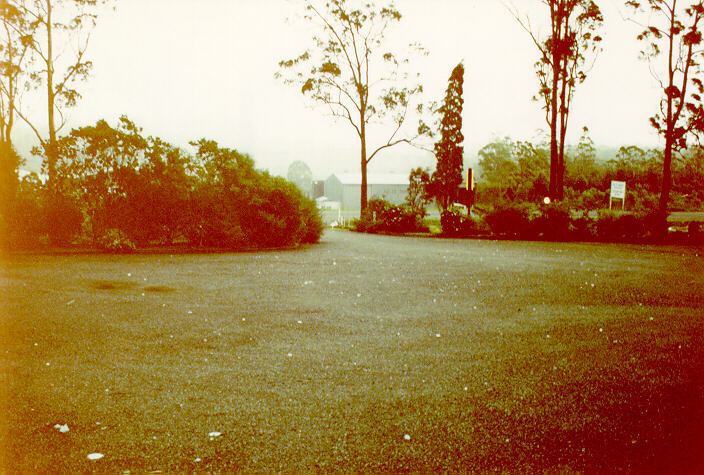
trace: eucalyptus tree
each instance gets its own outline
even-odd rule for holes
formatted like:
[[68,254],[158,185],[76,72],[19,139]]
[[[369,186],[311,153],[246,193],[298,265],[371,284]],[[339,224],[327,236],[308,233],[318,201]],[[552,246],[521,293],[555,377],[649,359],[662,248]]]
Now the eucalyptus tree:
[[539,84],[539,92],[534,99],[543,101],[546,119],[551,131],[550,144],[550,172],[549,195],[552,199],[562,199],[564,195],[565,141],[571,104],[576,86],[584,81],[600,50],[602,37],[599,33],[603,26],[603,16],[597,4],[591,0],[541,0],[549,15],[550,33],[546,38],[540,37],[528,18],[522,18],[515,8],[512,13],[519,23],[528,33],[539,51],[540,57],[535,66]]
[[44,124],[44,120],[28,114],[15,105],[14,109],[33,131],[39,141],[45,157],[48,176],[48,186],[50,194],[55,193],[56,171],[59,149],[56,135],[66,124],[65,108],[74,106],[81,97],[75,86],[77,82],[88,78],[92,65],[86,54],[91,32],[96,23],[98,7],[107,0],[7,0],[21,15],[24,28],[22,32],[23,41],[28,47],[28,53],[32,55],[33,63],[28,73],[31,83],[36,87],[43,87],[46,93],[46,134],[40,133],[40,124]]
[[[315,29],[312,40],[313,47],[293,59],[280,61],[277,77],[283,79],[286,84],[295,85],[316,104],[324,106],[331,115],[349,123],[359,138],[361,178],[361,208],[365,209],[367,201],[367,165],[382,150],[403,143],[409,143],[430,132],[429,127],[419,119],[417,130],[407,131],[409,113],[423,114],[423,105],[415,102],[423,87],[417,83],[420,74],[412,75],[408,69],[410,62],[408,56],[427,53],[419,44],[412,42],[409,54],[402,57],[395,53],[387,36],[391,26],[401,20],[402,14],[391,4],[377,6],[373,3],[345,0],[330,0],[322,2],[306,1],[304,17]],[[378,123],[386,125],[389,129],[380,128],[386,139],[372,145],[369,142],[369,125]]]
[[22,82],[26,77],[27,69],[31,63],[30,44],[32,29],[16,2],[9,0],[0,0],[0,16],[2,20],[2,27],[0,33],[0,139],[8,148],[12,148],[12,130],[15,124],[15,108],[19,101],[24,88]]
[[665,140],[663,155],[663,169],[658,206],[658,233],[665,233],[667,228],[666,222],[672,182],[672,168],[673,154],[687,147],[687,137],[691,133],[699,134],[704,130],[704,111],[702,107],[702,94],[704,94],[704,84],[700,78],[701,70],[702,19],[704,18],[704,1],[672,0],[647,0],[645,1],[627,1],[626,5],[634,9],[634,21],[638,22],[641,17],[646,21],[640,23],[644,28],[637,37],[645,46],[641,52],[641,56],[650,62],[650,68],[662,91],[659,111],[650,119],[650,123]]

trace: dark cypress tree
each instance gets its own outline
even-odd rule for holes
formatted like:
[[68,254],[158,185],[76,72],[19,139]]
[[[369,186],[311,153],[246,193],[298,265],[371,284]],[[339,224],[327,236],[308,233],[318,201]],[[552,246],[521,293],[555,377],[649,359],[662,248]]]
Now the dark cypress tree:
[[463,101],[462,97],[464,69],[463,63],[459,63],[453,70],[451,74],[443,105],[439,110],[442,114],[440,129],[441,136],[434,148],[437,161],[437,166],[432,178],[434,194],[443,211],[447,210],[456,199],[457,190],[462,181],[463,151],[462,117]]

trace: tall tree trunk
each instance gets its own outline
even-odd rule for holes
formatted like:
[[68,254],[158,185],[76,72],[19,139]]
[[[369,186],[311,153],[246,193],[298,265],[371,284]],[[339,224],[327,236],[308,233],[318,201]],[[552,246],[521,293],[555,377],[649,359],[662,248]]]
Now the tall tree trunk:
[[361,119],[360,130],[361,152],[361,179],[360,202],[360,207],[361,211],[364,211],[367,205],[367,164],[366,141],[366,124],[364,119],[365,111],[363,106],[360,113]]
[[551,97],[550,110],[550,126],[551,130],[550,149],[550,169],[549,192],[549,196],[551,200],[558,199],[559,156],[557,131],[558,123],[558,98],[559,68],[555,66],[559,63],[559,57],[557,52],[553,52],[553,71]]
[[53,87],[53,80],[54,70],[53,59],[52,20],[52,8],[51,1],[47,1],[47,17],[46,21],[47,35],[47,100],[49,137],[48,146],[45,145],[45,151],[47,155],[48,175],[48,189],[52,201],[56,191],[56,166],[58,159],[58,151],[56,135],[55,116],[55,93]]

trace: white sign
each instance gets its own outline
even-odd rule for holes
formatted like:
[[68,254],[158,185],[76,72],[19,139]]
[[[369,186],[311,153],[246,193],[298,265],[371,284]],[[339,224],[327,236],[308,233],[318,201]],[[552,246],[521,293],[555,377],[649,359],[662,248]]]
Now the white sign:
[[625,199],[625,195],[626,183],[622,181],[611,181],[611,187],[610,194],[611,198],[616,198]]

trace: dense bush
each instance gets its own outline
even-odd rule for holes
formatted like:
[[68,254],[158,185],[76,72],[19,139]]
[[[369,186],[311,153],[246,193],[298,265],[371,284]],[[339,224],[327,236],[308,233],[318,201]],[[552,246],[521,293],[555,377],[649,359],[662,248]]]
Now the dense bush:
[[101,237],[98,242],[99,248],[107,252],[116,253],[129,253],[135,251],[136,247],[132,241],[127,236],[124,232],[118,229],[108,229]]
[[361,214],[360,218],[355,224],[355,230],[362,232],[375,233],[402,233],[427,232],[428,228],[423,225],[422,220],[422,214],[405,206],[396,206],[383,199],[373,199],[368,201],[367,206]]
[[509,238],[528,237],[530,234],[530,219],[528,206],[503,202],[498,204],[483,217],[494,235],[509,237]]
[[460,211],[456,209],[448,209],[441,213],[441,225],[443,235],[454,237],[462,237],[475,236],[484,234],[488,231],[486,224],[479,219],[465,215]]
[[564,240],[570,238],[570,226],[572,221],[569,208],[563,205],[550,204],[552,205],[543,206],[538,213],[534,215],[531,222],[532,226],[532,231],[536,237],[551,240]]
[[[47,188],[40,182],[33,195],[17,193],[20,198],[29,200],[41,207],[42,234],[48,232],[55,244],[66,245],[77,237],[103,249],[122,252],[137,247],[179,244],[237,249],[242,248],[290,246],[318,241],[323,231],[322,221],[314,202],[303,195],[297,187],[283,179],[255,169],[253,159],[235,150],[221,147],[216,142],[203,139],[192,143],[196,153],[190,154],[157,138],[144,138],[139,128],[124,116],[115,128],[103,121],[74,130],[59,140],[60,159],[57,164],[57,187],[62,194],[48,201],[41,199]],[[11,212],[2,212],[1,227],[11,228],[14,223]]]

